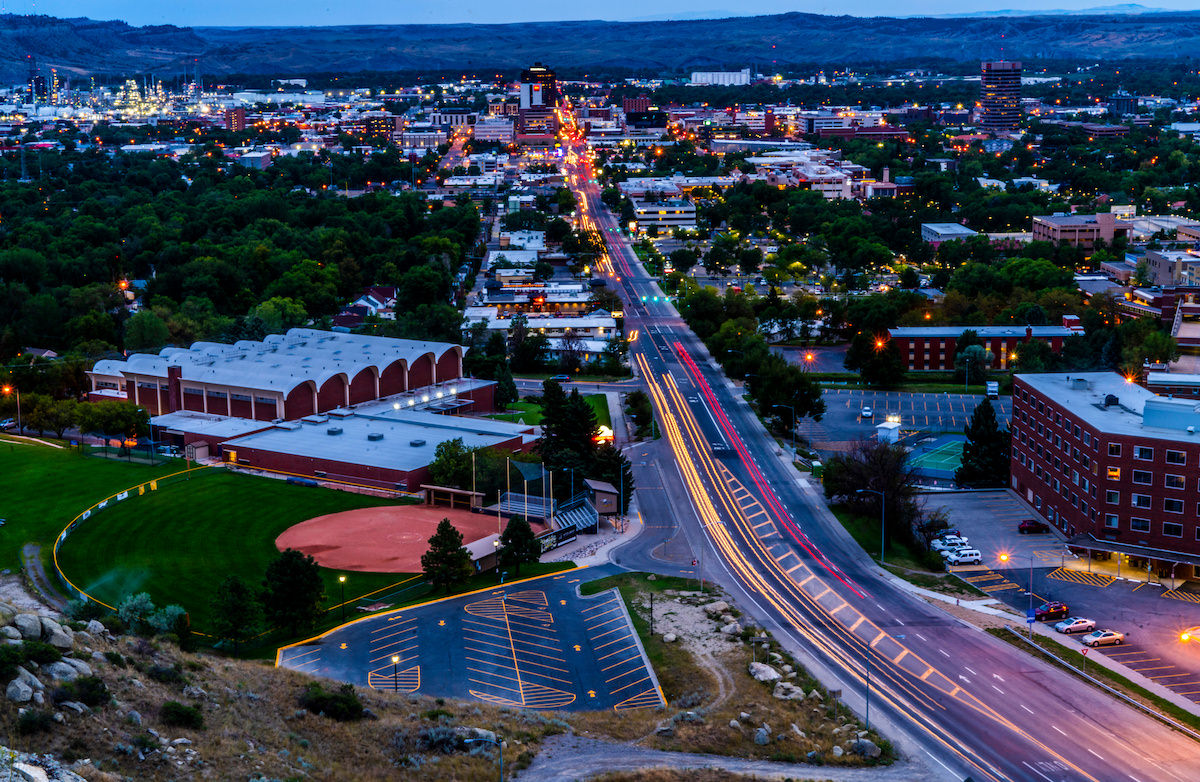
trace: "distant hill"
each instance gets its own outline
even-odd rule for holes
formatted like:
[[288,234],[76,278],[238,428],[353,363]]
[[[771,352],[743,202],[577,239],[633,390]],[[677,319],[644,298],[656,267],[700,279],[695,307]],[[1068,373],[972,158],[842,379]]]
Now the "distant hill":
[[1173,58],[1200,51],[1200,16],[1199,12],[938,18],[864,18],[796,13],[767,16],[652,22],[569,21],[487,25],[380,25],[376,26],[236,28],[154,26],[134,27],[118,21],[9,15],[0,16],[0,82],[21,83],[27,72],[25,54],[32,54],[42,66],[81,76],[150,73],[171,77],[198,63],[202,72],[212,74],[243,73],[302,76],[308,72],[418,70],[431,75],[523,66],[537,60],[572,69],[637,68],[664,70],[736,66],[825,62],[838,65],[934,58],[968,61],[997,56],[1001,39],[1009,58]]

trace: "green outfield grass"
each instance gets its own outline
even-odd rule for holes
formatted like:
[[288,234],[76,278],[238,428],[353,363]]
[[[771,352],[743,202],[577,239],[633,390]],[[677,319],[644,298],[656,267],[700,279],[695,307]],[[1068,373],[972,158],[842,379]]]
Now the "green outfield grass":
[[[542,418],[542,405],[522,400],[509,405],[509,412],[492,416],[497,419],[513,422],[521,421],[528,425],[536,425],[540,423]],[[612,428],[612,423],[606,394],[591,394],[584,397],[595,413],[598,424]]]
[[[112,606],[125,596],[146,590],[158,605],[178,603],[190,612],[194,628],[205,632],[210,622],[209,604],[220,582],[229,574],[236,574],[258,586],[269,563],[278,555],[274,539],[293,524],[321,515],[359,508],[398,504],[398,501],[212,470],[105,510],[77,528],[60,548],[59,565],[77,586]],[[403,574],[347,573],[346,599],[373,592],[408,578]],[[323,569],[328,606],[337,605],[341,596],[336,571]]]
[[3,478],[3,488],[0,492],[0,517],[6,520],[0,530],[0,568],[20,569],[20,550],[25,543],[41,543],[48,572],[52,571],[48,549],[58,534],[74,516],[87,507],[127,488],[185,469],[184,460],[172,460],[154,467],[81,455],[78,451],[30,444],[12,438],[0,437],[0,474]]

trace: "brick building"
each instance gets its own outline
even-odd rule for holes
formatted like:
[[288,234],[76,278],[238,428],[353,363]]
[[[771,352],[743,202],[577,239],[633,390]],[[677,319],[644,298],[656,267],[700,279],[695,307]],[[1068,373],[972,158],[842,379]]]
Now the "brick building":
[[461,378],[463,349],[458,345],[355,335],[298,328],[281,335],[270,335],[260,342],[245,340],[232,345],[198,342],[188,348],[165,348],[158,355],[134,354],[123,360],[101,360],[88,372],[91,388],[89,399],[121,399],[144,406],[151,415],[187,411],[264,421],[292,420]]
[[1092,215],[1078,215],[1056,214],[1045,216],[1034,216],[1032,222],[1032,240],[1037,241],[1046,241],[1056,245],[1063,242],[1086,249],[1092,249],[1098,240],[1102,240],[1110,246],[1115,240],[1127,238],[1132,226],[1130,222],[1118,219],[1113,213],[1099,213]]
[[1160,397],[1112,372],[1057,374],[1021,374],[1014,376],[1012,429],[1011,486],[1042,515],[1070,537],[1068,544],[1095,559],[1117,559],[1133,578],[1138,572],[1165,578],[1195,578],[1200,560],[1200,479],[1200,408],[1195,401]]
[[1076,318],[1069,315],[1061,326],[973,326],[896,327],[889,331],[889,339],[896,343],[901,359],[910,371],[945,371],[954,369],[957,341],[966,330],[974,331],[993,357],[991,369],[1007,370],[1015,352],[1018,356],[1022,345],[1032,340],[1047,342],[1055,353],[1060,352],[1064,339],[1084,333]]

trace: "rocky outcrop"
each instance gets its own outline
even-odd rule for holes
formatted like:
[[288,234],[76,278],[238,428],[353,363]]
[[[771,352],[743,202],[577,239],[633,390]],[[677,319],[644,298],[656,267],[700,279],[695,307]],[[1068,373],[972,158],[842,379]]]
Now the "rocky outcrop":
[[749,664],[749,674],[756,680],[760,682],[769,683],[778,681],[782,679],[782,674],[777,670],[771,666],[764,663],[753,662]]

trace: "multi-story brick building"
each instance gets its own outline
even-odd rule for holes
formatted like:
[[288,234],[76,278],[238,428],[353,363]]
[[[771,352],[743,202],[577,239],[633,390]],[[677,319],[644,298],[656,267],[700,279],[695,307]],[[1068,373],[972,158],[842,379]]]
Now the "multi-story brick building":
[[1032,220],[1032,237],[1034,241],[1046,241],[1056,245],[1064,242],[1073,246],[1089,249],[1096,247],[1097,240],[1110,245],[1117,239],[1126,239],[1132,226],[1130,222],[1118,219],[1113,213],[1100,213],[1092,215],[1069,215],[1060,213],[1046,216],[1035,216]]
[[1095,559],[1114,559],[1133,577],[1142,574],[1176,578],[1200,578],[1200,435],[1200,410],[1194,401],[1160,397],[1113,372],[1022,374],[1014,376],[1012,430],[1011,486],[1042,515],[1069,536],[1068,544]]
[[1034,340],[1047,342],[1055,353],[1060,352],[1064,339],[1084,333],[1073,315],[1068,317],[1062,326],[965,326],[897,327],[889,330],[889,339],[897,345],[902,363],[911,371],[942,371],[954,369],[957,341],[966,330],[974,331],[992,355],[991,369],[1007,369],[1024,344]]

